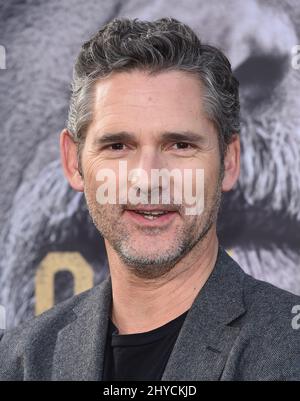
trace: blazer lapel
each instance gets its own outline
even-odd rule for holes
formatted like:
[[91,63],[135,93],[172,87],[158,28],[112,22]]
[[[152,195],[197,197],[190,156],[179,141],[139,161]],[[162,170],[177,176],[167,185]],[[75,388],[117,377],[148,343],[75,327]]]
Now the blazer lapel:
[[229,354],[239,333],[239,327],[228,326],[230,323],[244,313],[242,280],[245,274],[220,246],[215,268],[206,283],[197,296],[187,315],[172,352],[161,380],[175,380],[179,381],[190,380],[200,381],[220,379]]
[[111,279],[109,275],[101,284],[92,289],[86,298],[73,309],[73,320],[59,332],[54,353],[52,380],[101,380],[103,371],[103,366],[109,313],[111,305]]

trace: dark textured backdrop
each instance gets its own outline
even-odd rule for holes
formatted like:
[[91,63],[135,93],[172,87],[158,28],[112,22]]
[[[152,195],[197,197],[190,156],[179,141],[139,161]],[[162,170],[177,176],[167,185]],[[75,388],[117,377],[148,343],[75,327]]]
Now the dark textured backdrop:
[[[117,16],[126,16],[150,19],[171,16],[190,24],[199,34],[202,40],[218,46],[226,52],[241,83],[242,126],[242,170],[240,180],[235,190],[224,199],[220,221],[220,236],[222,242],[247,272],[300,295],[299,239],[300,213],[300,71],[291,68],[291,48],[300,42],[300,3],[295,0],[274,1],[238,0],[149,1],[143,0],[116,1],[92,0],[0,1],[0,44],[6,48],[6,68],[0,71],[0,303],[6,307],[8,327],[15,325],[34,315],[36,273],[45,257],[54,253],[63,259],[64,252],[79,252],[93,269],[95,285],[107,274],[107,265],[103,243],[90,222],[82,196],[71,190],[62,175],[59,159],[58,136],[66,121],[72,66],[81,44],[104,23]],[[53,287],[56,303],[72,294],[72,276],[63,271],[56,275]],[[62,262],[61,270],[71,269],[66,262]]]

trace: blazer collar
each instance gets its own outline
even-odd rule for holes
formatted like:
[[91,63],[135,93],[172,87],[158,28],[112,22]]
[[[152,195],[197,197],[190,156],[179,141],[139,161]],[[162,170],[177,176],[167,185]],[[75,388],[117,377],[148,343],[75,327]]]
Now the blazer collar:
[[[242,280],[246,275],[220,246],[215,267],[209,278],[195,299],[186,317],[163,374],[162,380],[216,380],[220,378],[230,351],[239,333],[239,329],[228,325],[244,313]],[[111,279],[109,275],[101,284],[93,288],[88,295],[73,310],[73,320],[59,332],[54,354],[53,369],[53,380],[98,380],[102,379],[108,320],[112,298]]]

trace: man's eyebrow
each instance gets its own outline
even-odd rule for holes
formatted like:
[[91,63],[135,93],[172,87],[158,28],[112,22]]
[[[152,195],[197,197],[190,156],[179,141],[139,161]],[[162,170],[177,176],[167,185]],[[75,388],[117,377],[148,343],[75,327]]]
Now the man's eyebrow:
[[167,131],[162,133],[162,138],[164,141],[177,142],[181,142],[185,141],[194,143],[201,142],[205,141],[205,136],[195,132],[190,131],[174,132]]
[[96,145],[102,145],[127,141],[133,141],[135,137],[134,134],[124,131],[119,131],[121,132],[111,133],[105,133],[100,136],[98,136],[94,139],[93,144]]
[[[175,142],[180,142],[185,141],[194,143],[201,142],[205,141],[205,136],[195,132],[189,131],[174,132],[172,131],[165,131],[160,134],[160,138],[164,141]],[[128,142],[133,141],[137,138],[133,133],[125,131],[119,131],[121,132],[109,133],[105,133],[99,136],[94,139],[93,144],[96,146],[114,143],[123,142]]]

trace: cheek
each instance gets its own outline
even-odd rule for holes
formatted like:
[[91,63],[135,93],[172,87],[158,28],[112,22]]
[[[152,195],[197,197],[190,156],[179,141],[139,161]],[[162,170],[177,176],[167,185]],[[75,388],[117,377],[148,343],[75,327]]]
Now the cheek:
[[[109,210],[115,208],[119,205],[120,190],[119,185],[119,171],[115,167],[114,163],[109,163],[98,158],[86,160],[84,167],[84,181],[85,193],[93,203],[97,202],[98,208]],[[97,200],[99,196],[103,200],[103,204]],[[124,190],[120,192],[123,194]]]
[[96,172],[97,170],[91,165],[87,165],[84,171],[84,181],[85,191],[89,193],[89,196],[93,196],[93,198],[95,193],[96,195],[97,185],[96,176]]
[[89,198],[90,202],[93,204],[97,203],[97,190],[100,184],[101,184],[96,178],[100,167],[99,166],[99,162],[95,159],[88,159],[90,160],[86,160],[83,166],[84,182],[84,191],[87,198]]
[[[213,157],[211,157],[206,160],[200,161],[194,171],[193,176],[195,177],[194,182],[195,187],[197,182],[196,179],[197,175],[196,174],[196,169],[203,171],[203,176],[205,189],[206,190],[210,191],[210,189],[214,189],[218,181],[220,173],[220,162],[217,158]],[[202,175],[200,174],[199,174],[200,178]]]
[[98,157],[86,157],[84,158],[83,159],[83,165],[82,165],[85,181],[87,181],[89,185],[94,185],[96,184],[96,180],[97,174],[101,169],[106,168],[108,166],[104,166],[104,162]]

